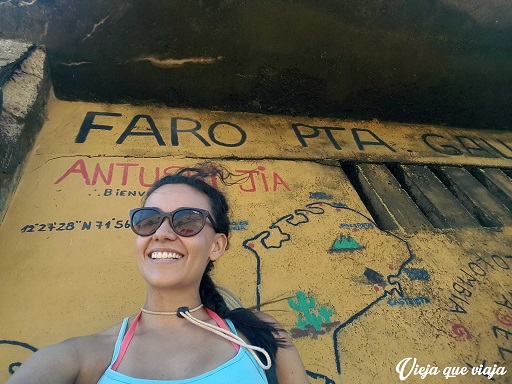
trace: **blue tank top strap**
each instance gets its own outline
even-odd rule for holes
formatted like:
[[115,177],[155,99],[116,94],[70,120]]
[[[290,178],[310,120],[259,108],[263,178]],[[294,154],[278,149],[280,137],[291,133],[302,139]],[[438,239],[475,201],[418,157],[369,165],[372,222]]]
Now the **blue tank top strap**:
[[122,342],[128,326],[129,317],[126,317],[123,321],[115,344],[112,358],[111,363],[112,364],[113,364],[115,360],[116,360],[120,350]]
[[234,325],[230,319],[226,318],[227,319],[224,319],[227,324],[233,333],[238,336],[238,334]]

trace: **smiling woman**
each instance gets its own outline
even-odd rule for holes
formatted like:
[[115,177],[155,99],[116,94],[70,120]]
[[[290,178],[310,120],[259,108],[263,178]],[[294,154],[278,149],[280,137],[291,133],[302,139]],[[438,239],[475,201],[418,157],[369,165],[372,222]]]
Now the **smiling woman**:
[[225,183],[230,173],[222,167],[205,164],[196,167],[179,170],[176,174],[163,177],[148,190],[142,207],[133,209],[130,213],[131,226],[136,235],[135,248],[138,267],[147,284],[146,300],[139,313],[100,333],[88,336],[73,338],[38,351],[21,366],[8,382],[9,384],[52,383],[144,384],[150,382],[156,384],[187,384],[234,383],[255,384],[266,383],[299,384],[308,383],[307,375],[299,355],[291,340],[276,320],[268,315],[243,308],[230,310],[209,275],[214,263],[223,255],[228,246],[230,223],[228,215],[229,207],[224,195],[203,180],[209,177],[217,177]]

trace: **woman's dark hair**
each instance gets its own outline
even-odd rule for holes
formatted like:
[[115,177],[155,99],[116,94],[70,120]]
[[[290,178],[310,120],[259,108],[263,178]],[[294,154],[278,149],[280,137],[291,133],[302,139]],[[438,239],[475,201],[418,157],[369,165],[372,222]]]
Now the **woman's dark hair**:
[[[274,363],[278,347],[286,347],[286,342],[277,336],[280,329],[269,323],[262,320],[251,310],[244,308],[229,309],[225,301],[216,288],[214,283],[209,274],[215,265],[210,260],[200,282],[199,293],[204,306],[214,311],[222,318],[229,318],[238,330],[248,338],[251,343],[264,349],[268,352]],[[229,206],[227,200],[223,193],[203,180],[209,177],[217,178],[225,185],[231,185],[228,179],[234,175],[224,167],[217,164],[203,163],[192,167],[182,168],[174,174],[164,176],[153,184],[144,196],[143,203],[156,189],[168,184],[184,184],[190,186],[203,193],[208,197],[212,211],[211,213],[216,223],[216,232],[225,234],[228,238],[230,233]]]
[[157,189],[164,185],[171,184],[184,184],[190,186],[203,193],[208,197],[212,211],[211,213],[215,221],[215,228],[218,233],[222,233],[229,237],[230,227],[230,223],[228,214],[229,206],[226,198],[221,192],[204,181],[205,178],[212,177],[218,177],[223,183],[228,184],[227,179],[231,174],[227,169],[221,166],[210,163],[203,163],[193,167],[182,168],[174,174],[164,176],[153,184],[146,193],[143,199],[143,204],[151,194]]

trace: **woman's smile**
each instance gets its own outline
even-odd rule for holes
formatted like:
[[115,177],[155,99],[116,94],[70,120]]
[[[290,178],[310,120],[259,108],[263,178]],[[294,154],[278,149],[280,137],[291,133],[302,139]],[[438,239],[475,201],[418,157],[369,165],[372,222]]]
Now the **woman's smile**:
[[173,248],[164,248],[158,247],[160,248],[154,248],[150,249],[147,253],[148,258],[154,261],[176,261],[181,260],[185,256],[183,251]]
[[177,260],[182,259],[183,255],[173,252],[164,252],[156,251],[150,253],[150,258],[154,260]]
[[[148,236],[137,236],[136,246],[141,273],[151,286],[167,288],[176,284],[186,284],[188,287],[191,281],[200,279],[212,255],[212,251],[216,234],[211,225],[204,226],[200,232],[193,236],[187,237],[177,235],[170,224],[169,218],[165,218],[155,232]],[[208,199],[205,195],[189,186],[180,184],[164,185],[151,194],[146,201],[145,206],[157,208],[163,212],[171,212],[182,207],[193,207],[205,210],[212,211]],[[164,267],[164,269],[151,267]]]

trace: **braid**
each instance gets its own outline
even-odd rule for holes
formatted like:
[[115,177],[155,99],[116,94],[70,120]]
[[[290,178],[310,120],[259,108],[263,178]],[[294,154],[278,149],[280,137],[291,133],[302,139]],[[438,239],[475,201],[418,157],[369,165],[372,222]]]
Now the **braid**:
[[201,280],[199,291],[202,302],[204,306],[214,311],[222,318],[229,318],[240,332],[248,338],[251,343],[266,350],[269,354],[272,362],[275,362],[276,353],[278,348],[288,346],[284,340],[276,336],[280,330],[271,324],[264,321],[257,317],[253,311],[245,308],[238,308],[231,310],[228,308],[226,302],[217,290],[213,281],[209,275],[209,271],[213,268],[213,263],[210,261]]
[[217,313],[221,317],[226,319],[229,315],[230,311],[222,296],[218,292],[215,287],[214,283],[210,276],[208,272],[213,268],[213,264],[210,260],[201,280],[199,289],[199,293],[203,304],[208,308]]

